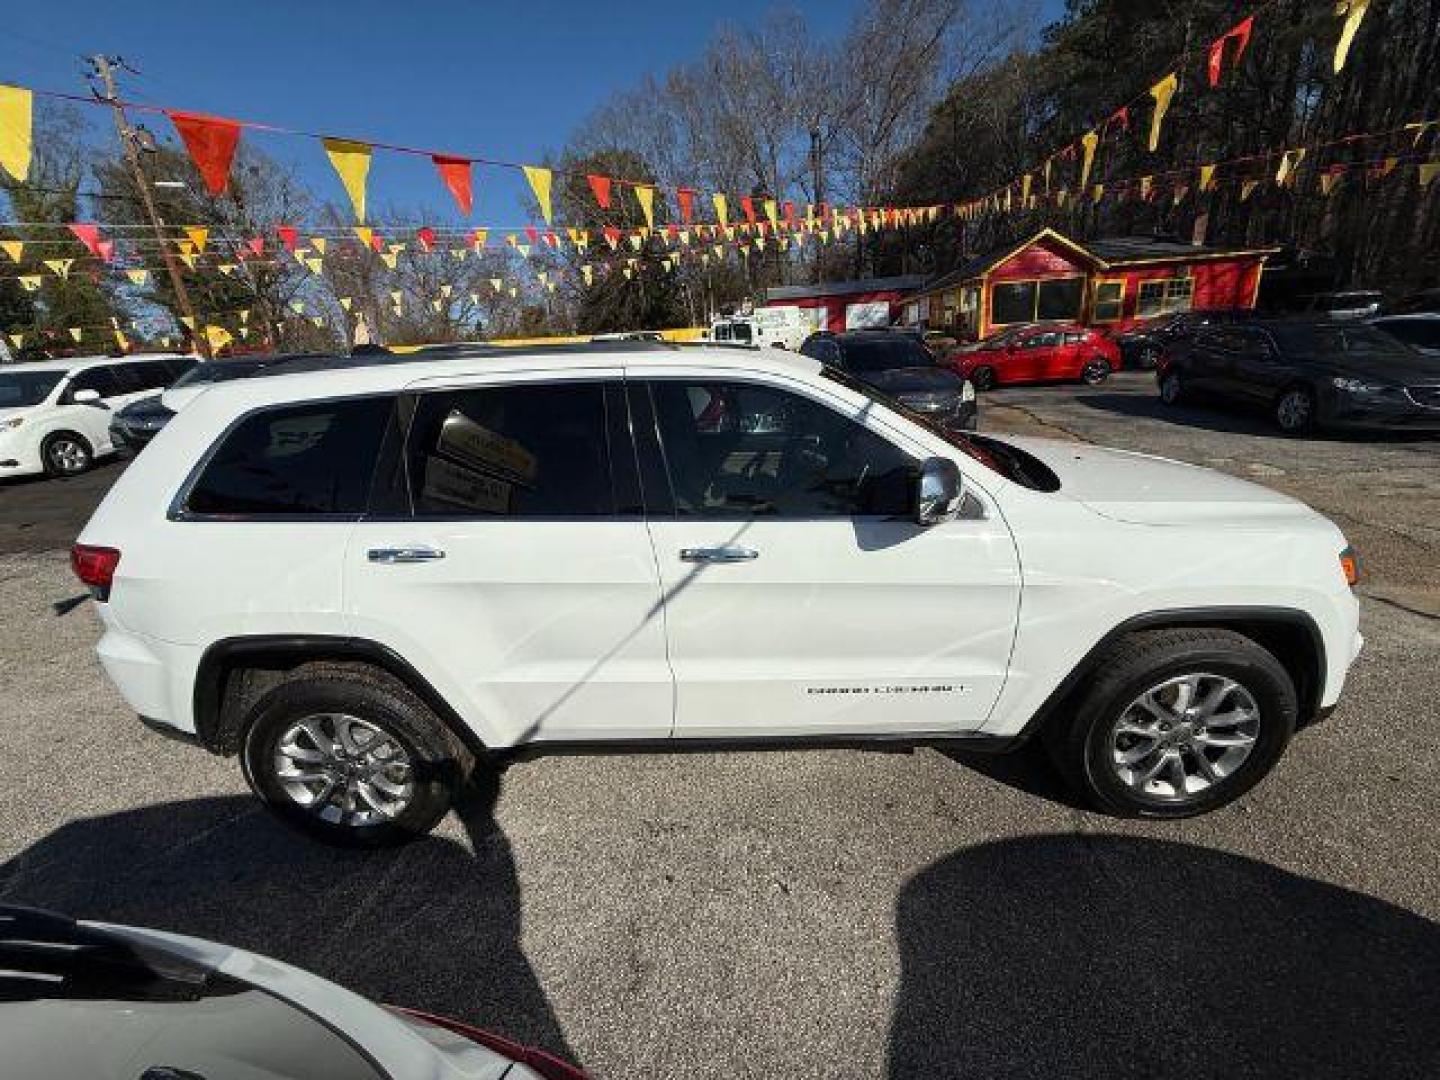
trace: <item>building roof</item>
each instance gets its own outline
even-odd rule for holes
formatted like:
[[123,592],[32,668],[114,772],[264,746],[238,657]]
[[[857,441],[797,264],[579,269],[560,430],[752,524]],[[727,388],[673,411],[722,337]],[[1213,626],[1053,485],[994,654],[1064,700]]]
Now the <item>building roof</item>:
[[825,297],[889,291],[910,292],[923,287],[928,279],[925,275],[904,275],[898,276],[814,285],[773,287],[766,290],[766,303],[784,300],[815,299]]

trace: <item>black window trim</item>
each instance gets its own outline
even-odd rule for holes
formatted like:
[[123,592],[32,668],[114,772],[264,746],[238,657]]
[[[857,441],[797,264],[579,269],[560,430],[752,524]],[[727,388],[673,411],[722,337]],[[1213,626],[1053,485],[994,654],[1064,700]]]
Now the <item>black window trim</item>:
[[712,375],[648,373],[634,380],[648,397],[655,429],[654,436],[664,476],[670,489],[671,510],[663,515],[650,515],[651,519],[681,522],[719,522],[730,521],[804,523],[847,521],[915,523],[909,516],[889,514],[841,515],[759,515],[736,512],[724,512],[700,515],[682,515],[673,508],[673,483],[659,425],[653,390],[655,382],[672,382],[690,384],[712,382],[744,382],[779,391],[796,394],[841,416],[844,420],[881,439],[913,462],[917,477],[923,461],[912,449],[902,444],[896,437],[842,411],[844,403],[816,391],[807,384],[771,378],[759,373],[727,368]]

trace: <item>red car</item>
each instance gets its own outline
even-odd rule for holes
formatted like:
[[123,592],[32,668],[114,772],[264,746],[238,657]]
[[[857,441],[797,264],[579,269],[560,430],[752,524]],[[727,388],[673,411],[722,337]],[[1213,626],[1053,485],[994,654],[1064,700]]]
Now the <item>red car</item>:
[[1007,329],[977,344],[953,351],[944,362],[978,389],[988,389],[998,385],[1078,380],[1091,385],[1100,384],[1123,365],[1117,344],[1100,331],[1074,324],[1025,324]]

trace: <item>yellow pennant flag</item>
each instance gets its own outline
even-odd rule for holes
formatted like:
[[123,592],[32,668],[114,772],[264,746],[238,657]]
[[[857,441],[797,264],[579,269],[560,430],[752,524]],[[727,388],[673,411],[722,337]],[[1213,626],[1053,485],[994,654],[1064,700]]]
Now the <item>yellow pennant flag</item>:
[[82,340],[83,332],[83,327],[68,327],[68,332],[74,341],[78,343]]
[[243,324],[247,323],[250,313],[250,309],[240,309],[237,314],[240,322]]
[[303,314],[305,309],[303,302],[298,300],[292,300],[289,305],[296,314]]
[[493,291],[498,294],[503,290],[503,281],[499,278],[489,278],[489,283]]
[[223,327],[214,324],[205,326],[204,332],[212,350],[217,350],[233,342],[233,336]]
[[399,290],[395,290],[390,293],[392,304],[396,306],[397,308],[401,306],[403,298],[403,292]]
[[324,324],[324,319],[319,316],[312,316],[311,319],[316,328],[322,328]]
[[19,350],[22,346],[24,341],[24,333],[12,333],[7,335],[14,348]]
[[1254,180],[1247,180],[1242,185],[1240,196],[1242,202],[1247,201],[1258,186],[1258,181]]
[[1320,187],[1323,195],[1328,196],[1332,194],[1340,179],[1340,173],[1328,170],[1321,173],[1319,178],[1320,182]]
[[763,204],[765,214],[773,230],[778,227],[778,207],[776,199],[765,199]]
[[187,227],[183,230],[196,251],[203,253],[206,247],[210,230],[206,227]]
[[718,220],[722,227],[728,227],[728,204],[726,195],[722,193],[716,193],[712,195],[712,200]]
[[338,301],[344,310],[348,312],[352,309],[353,301],[351,297],[339,297]]
[[453,258],[457,261],[463,261],[469,253],[467,249],[461,248],[454,248],[449,250]]
[[179,321],[189,330],[194,331],[196,327],[196,322],[194,318],[189,316],[180,316]]
[[1440,162],[1428,162],[1420,165],[1418,171],[1418,179],[1419,185],[1423,188],[1428,188],[1440,170]]
[[653,186],[636,184],[634,188],[634,192],[643,214],[647,228],[654,228],[654,202],[655,190]]
[[1202,193],[1210,191],[1213,188],[1216,169],[1216,164],[1202,164],[1199,170],[1199,189]]
[[638,233],[632,233],[628,238],[633,249],[637,251],[641,250],[643,239]]
[[1031,192],[1033,179],[1031,173],[1027,173],[1022,177],[1021,186],[1020,204],[1022,209],[1029,209],[1031,204]]
[[1140,193],[1142,200],[1148,200],[1152,191],[1153,183],[1153,176],[1143,176],[1140,180]]
[[628,280],[633,277],[633,271],[631,267],[627,266],[622,268],[624,277]]
[[389,269],[394,270],[397,265],[398,253],[391,251],[380,253],[380,258],[383,264]]
[[1172,98],[1178,87],[1178,75],[1171,73],[1151,87],[1149,92],[1155,101],[1155,108],[1152,116],[1147,147],[1151,153],[1157,150],[1162,123]]
[[183,263],[190,269],[195,269],[197,260],[195,255],[187,252],[181,252],[177,255]]
[[547,224],[551,224],[553,220],[551,193],[553,175],[551,170],[543,167],[524,165],[522,169],[539,205],[543,217]]
[[311,246],[322,255],[326,254],[327,244],[327,239],[323,237],[314,237],[311,241]]
[[22,182],[26,180],[31,162],[32,142],[32,115],[33,95],[28,89],[0,84],[0,166],[16,180]]
[[324,138],[323,142],[326,152],[350,199],[357,220],[363,224],[366,216],[366,186],[371,157],[371,148],[368,144],[340,139]]
[[431,304],[432,308],[437,312],[442,311],[442,301],[439,299],[432,299]]
[[1294,178],[1295,171],[1305,156],[1306,148],[1299,148],[1294,150],[1286,151],[1282,156],[1275,179],[1277,185],[1283,187]]
[[130,269],[125,271],[126,276],[133,285],[142,286],[149,282],[149,271],[144,269]]
[[318,257],[305,259],[305,264],[312,273],[318,275],[322,273],[323,267],[323,260]]
[[1379,176],[1383,178],[1389,175],[1396,167],[1398,163],[1398,158],[1394,157],[1389,157],[1384,159],[1379,169]]
[[68,280],[69,272],[75,260],[72,258],[67,259],[60,259],[44,260],[44,265],[59,277]]
[[440,285],[440,292],[443,297],[447,298],[451,297],[453,290],[453,285],[448,283]]
[[128,337],[120,329],[116,328],[113,332],[116,340],[117,346],[123,351],[128,351],[130,344]]
[[1334,55],[1333,69],[1338,74],[1344,67],[1355,35],[1368,10],[1370,0],[1338,0],[1335,9],[1336,15],[1345,18]]
[[1087,185],[1099,139],[1098,133],[1093,130],[1082,136],[1081,141],[1084,153],[1079,183],[1079,187],[1082,191]]
[[392,243],[387,246],[387,250],[392,254],[396,254],[406,250],[406,245],[403,243]]
[[1102,198],[1104,193],[1104,184],[1095,184],[1093,191],[1092,202],[1099,204]]
[[221,274],[225,276],[232,276],[236,268],[236,264],[218,264],[216,267]]
[[356,226],[353,231],[361,243],[366,247],[372,247],[374,236],[374,231],[372,228],[363,226]]
[[248,339],[250,328],[245,326],[242,326],[239,331],[240,337],[243,339]]
[[0,241],[0,247],[11,260],[17,264],[21,262],[24,248],[24,243],[20,241],[10,240],[5,241]]

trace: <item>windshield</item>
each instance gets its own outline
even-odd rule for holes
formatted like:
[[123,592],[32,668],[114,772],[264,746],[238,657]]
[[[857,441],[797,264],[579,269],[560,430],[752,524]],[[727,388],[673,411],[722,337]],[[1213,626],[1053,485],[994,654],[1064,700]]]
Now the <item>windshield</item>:
[[1386,320],[1375,324],[1376,328],[1408,344],[1425,349],[1440,349],[1440,319]]
[[32,406],[43,402],[64,376],[64,371],[35,371],[29,372],[0,373],[0,408]]
[[932,355],[912,337],[898,334],[868,339],[851,339],[843,342],[843,361],[845,369],[852,373],[866,373],[896,369],[935,366],[935,361]]
[[170,386],[173,388],[222,382],[250,376],[275,362],[272,357],[262,360],[253,359],[237,360],[219,360],[198,363]]
[[1011,481],[1034,490],[1050,492],[1060,488],[1058,477],[1045,465],[1028,453],[994,438],[959,432],[942,426],[926,416],[840,370],[827,365],[822,368],[822,375],[905,417],[981,464]]

